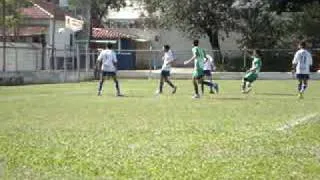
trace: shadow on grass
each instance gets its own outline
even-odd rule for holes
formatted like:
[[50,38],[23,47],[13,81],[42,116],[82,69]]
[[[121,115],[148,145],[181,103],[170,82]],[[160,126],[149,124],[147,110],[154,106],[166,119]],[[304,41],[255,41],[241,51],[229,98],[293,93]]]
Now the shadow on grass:
[[260,95],[273,96],[288,96],[292,97],[293,96],[297,96],[297,94],[289,93],[256,93],[256,95]]
[[214,97],[216,98],[212,98],[218,100],[233,101],[242,101],[247,99],[243,97]]

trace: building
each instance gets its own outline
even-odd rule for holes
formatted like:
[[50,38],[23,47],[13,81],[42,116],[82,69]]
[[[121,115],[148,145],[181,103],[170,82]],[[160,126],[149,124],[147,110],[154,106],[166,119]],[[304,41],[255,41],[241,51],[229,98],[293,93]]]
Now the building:
[[[16,31],[8,30],[7,33],[7,40],[10,44],[9,48],[13,48],[28,47],[32,48],[37,47],[41,49],[40,54],[35,55],[41,58],[41,66],[36,70],[45,69],[61,69],[61,59],[66,58],[70,59],[74,58],[76,32],[72,31],[71,29],[65,28],[67,16],[72,16],[63,8],[66,6],[65,1],[60,1],[60,4],[55,4],[47,0],[31,0],[32,5],[18,10],[21,15],[22,15],[23,19],[18,27]],[[9,58],[8,61],[15,59],[19,61],[20,56],[15,58]],[[34,59],[26,59],[22,60],[32,62]],[[35,70],[33,69],[22,69],[25,70]],[[29,49],[34,53],[34,49]],[[11,57],[10,50],[8,56]],[[55,51],[51,54],[54,47]]]

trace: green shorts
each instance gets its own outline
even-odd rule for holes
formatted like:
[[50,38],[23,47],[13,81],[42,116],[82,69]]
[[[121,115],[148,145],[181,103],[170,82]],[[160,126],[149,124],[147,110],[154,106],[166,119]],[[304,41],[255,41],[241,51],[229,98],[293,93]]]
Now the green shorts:
[[200,70],[194,70],[193,72],[193,76],[192,74],[193,78],[199,79],[203,77],[204,76],[204,72],[203,69],[198,69]]
[[244,80],[249,82],[253,82],[258,78],[258,74],[256,73],[251,72],[247,73],[244,77]]

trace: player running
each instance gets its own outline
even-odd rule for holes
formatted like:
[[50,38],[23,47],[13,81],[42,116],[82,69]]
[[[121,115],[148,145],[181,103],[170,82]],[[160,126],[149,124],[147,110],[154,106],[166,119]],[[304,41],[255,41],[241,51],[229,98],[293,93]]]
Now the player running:
[[[214,85],[212,86],[210,86],[210,94],[219,93],[219,88],[218,84],[213,82],[212,76],[212,72],[215,71],[216,67],[215,68],[214,60],[210,55],[206,55],[204,66],[204,75],[207,80],[210,80],[208,81]],[[202,84],[202,92],[204,92],[204,84]],[[215,90],[215,91],[213,90],[214,88]]]
[[205,51],[201,48],[199,46],[199,40],[194,40],[193,44],[194,46],[192,50],[193,56],[192,58],[184,62],[185,65],[189,64],[190,62],[194,61],[194,68],[192,82],[193,82],[195,94],[194,94],[193,98],[198,99],[196,98],[200,98],[199,90],[198,87],[198,83],[206,85],[210,87],[213,87],[213,84],[207,81],[204,81],[203,77],[204,75],[204,62],[206,55]]
[[163,65],[161,71],[161,75],[160,79],[159,88],[157,92],[157,94],[162,94],[163,90],[164,81],[165,82],[174,90],[172,90],[172,94],[175,94],[177,90],[177,86],[176,86],[169,80],[171,68],[172,64],[175,59],[174,58],[173,53],[170,49],[170,47],[169,45],[165,45],[163,48],[164,54],[163,58],[162,56],[163,61]]
[[242,81],[242,93],[249,93],[252,89],[252,83],[257,80],[259,72],[260,72],[262,65],[261,55],[261,51],[259,50],[254,50],[252,56],[253,60],[252,63],[252,67],[246,73]]
[[116,96],[123,96],[120,92],[119,81],[118,83],[116,71],[117,71],[117,61],[116,54],[112,49],[112,44],[110,43],[107,44],[107,49],[106,49],[102,51],[101,52],[97,60],[97,63],[98,67],[101,63],[101,69],[99,85],[98,92],[98,96],[102,96],[102,92],[103,84],[106,76],[108,79],[112,78],[115,84],[116,92],[117,90]]
[[299,82],[298,87],[298,96],[299,98],[303,98],[303,95],[308,86],[308,81],[310,77],[310,67],[312,66],[313,62],[312,55],[304,48],[306,48],[306,44],[304,41],[299,44],[299,50],[296,52],[293,60],[292,63],[293,72],[297,73],[296,74],[296,78],[297,78]]

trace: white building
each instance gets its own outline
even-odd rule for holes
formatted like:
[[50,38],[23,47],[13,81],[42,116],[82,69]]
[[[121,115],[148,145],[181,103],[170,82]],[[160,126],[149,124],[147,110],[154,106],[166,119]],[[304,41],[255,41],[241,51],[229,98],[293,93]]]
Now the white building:
[[[56,50],[55,55],[56,59],[63,58],[71,58],[74,44],[74,40],[73,31],[65,28],[65,22],[66,16],[71,14],[66,13],[62,8],[55,4],[46,0],[34,0],[32,6],[20,9],[18,10],[24,18],[18,29],[18,32],[7,32],[7,40],[9,44],[7,51],[7,64],[16,64],[9,61],[19,61],[22,57],[26,67],[32,67],[26,64],[27,62],[34,63],[34,56],[41,57],[40,65],[38,65],[37,70],[44,69],[50,69],[53,67],[57,68],[58,65],[51,62],[51,50],[53,46]],[[29,51],[30,56],[20,57],[22,56],[17,57],[9,50],[13,48],[20,49],[20,51]],[[31,71],[35,70],[35,66],[34,68],[21,69],[24,71]],[[61,6],[66,6],[66,0],[60,2]],[[65,53],[65,49],[69,49],[70,53]],[[41,52],[44,48],[45,52]],[[62,27],[65,30],[61,31]],[[36,52],[40,54],[33,54]],[[54,19],[54,14],[56,15]]]
[[[192,45],[192,40],[185,36],[184,33],[180,32],[176,29],[172,28],[171,30],[157,29],[150,29],[143,26],[143,18],[148,16],[148,14],[141,4],[131,0],[132,1],[128,1],[129,6],[123,8],[118,11],[114,10],[110,10],[109,14],[106,18],[108,28],[118,28],[122,31],[126,31],[129,32],[133,30],[132,32],[136,32],[138,31],[133,29],[140,29],[139,34],[134,34],[151,41],[154,49],[160,49],[163,44],[168,44],[172,46],[172,48],[178,51],[183,51],[191,49]],[[237,38],[239,38],[239,34],[235,33],[230,33],[228,37],[222,32],[219,41],[221,50],[239,50],[238,46],[236,43]],[[206,49],[210,50],[212,49],[209,40],[206,36],[205,38],[200,39],[201,46]]]

